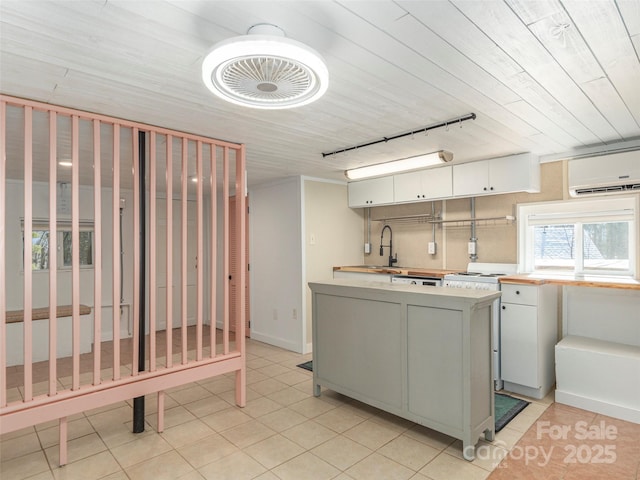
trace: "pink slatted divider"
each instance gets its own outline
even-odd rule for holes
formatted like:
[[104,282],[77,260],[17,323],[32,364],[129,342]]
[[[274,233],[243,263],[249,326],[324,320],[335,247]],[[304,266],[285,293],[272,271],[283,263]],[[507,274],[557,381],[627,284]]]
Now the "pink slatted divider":
[[[0,434],[54,419],[59,419],[61,465],[67,461],[67,416],[145,394],[158,392],[158,430],[163,426],[164,389],[226,373],[236,372],[236,402],[240,407],[246,403],[246,373],[244,329],[245,271],[241,268],[235,308],[236,318],[229,319],[229,286],[226,280],[221,287],[215,283],[217,272],[216,249],[218,233],[224,237],[223,279],[229,276],[229,215],[235,215],[237,250],[240,254],[240,264],[245,265],[245,230],[246,198],[238,193],[245,191],[244,146],[56,106],[0,95],[0,191],[5,193],[7,182],[7,105],[21,108],[23,113],[24,149],[21,156],[24,174],[23,259],[24,264],[23,329],[24,335],[23,400],[11,402],[7,400],[6,274],[6,236],[20,233],[6,231],[7,209],[5,194],[0,198]],[[58,267],[54,254],[49,257],[48,389],[46,394],[33,396],[33,290],[31,240],[33,228],[33,124],[33,110],[49,115],[48,181],[50,246],[55,253],[57,224],[56,198],[58,133],[57,122],[58,118],[69,118],[71,122],[71,193],[72,363],[71,388],[62,390],[57,382],[57,315]],[[93,358],[90,382],[83,383],[80,345],[82,328],[86,328],[80,317],[81,278],[80,255],[81,164],[91,160],[93,171],[93,317]],[[123,133],[132,134],[131,147],[133,212],[133,277],[125,282],[133,285],[133,357],[121,359],[121,333],[120,262],[120,197],[127,192],[121,188],[121,152]],[[141,195],[148,194],[139,190],[138,131],[149,132],[149,223],[151,230],[149,246],[150,305],[149,362],[146,371],[138,372],[138,307],[145,299],[139,297],[137,268],[140,252],[138,211]],[[172,316],[173,210],[173,139],[181,140],[180,195],[181,214],[180,237],[180,287],[178,293],[181,303],[180,340],[181,361],[174,366],[172,359]],[[187,324],[188,305],[186,283],[188,254],[187,250],[188,230],[187,190],[190,145],[195,147],[196,180],[196,293],[195,356],[189,359]],[[156,256],[165,254],[167,275],[166,316],[166,361],[164,366],[156,360]],[[158,166],[157,143],[163,136],[166,140],[166,215],[167,227],[166,252],[157,252],[155,229],[158,224],[156,204],[156,176]],[[112,315],[110,324],[102,319],[103,255],[112,255],[111,284]],[[110,378],[102,378],[102,333],[108,325],[113,341],[113,358]],[[111,146],[112,173],[110,178],[100,175],[103,159],[101,135],[110,129],[113,139]],[[221,289],[224,296],[223,313],[222,352],[216,352],[216,295]],[[80,153],[80,122],[91,124],[93,154],[86,159]],[[211,324],[208,355],[203,349],[205,286],[210,297],[209,320]],[[223,185],[223,232],[216,229],[218,204],[216,197],[219,179]],[[102,215],[103,194],[108,196],[101,182],[111,180],[111,217]],[[103,222],[112,226],[112,248],[106,253],[103,248]],[[205,277],[205,221],[209,222],[209,274]],[[236,211],[229,212],[230,181],[235,181]],[[205,186],[210,190],[211,216],[204,218]],[[235,152],[235,179],[229,179],[229,151]],[[204,147],[209,149],[209,178],[204,177]],[[222,148],[222,179],[217,173],[217,148]],[[230,348],[230,320],[235,326],[235,349]],[[123,360],[131,363],[131,372],[120,367]]]
[[112,154],[113,164],[112,203],[112,227],[113,231],[112,244],[112,338],[113,345],[112,374],[113,381],[120,379],[120,316],[121,312],[120,305],[121,301],[120,296],[120,247],[116,239],[119,239],[120,233],[120,128],[120,124],[113,124],[113,150]]
[[[243,406],[246,402],[246,390],[244,386],[246,382],[245,332],[246,316],[246,277],[247,271],[246,250],[245,245],[247,240],[246,223],[245,219],[247,210],[246,195],[246,169],[244,144],[236,153],[236,175],[235,179],[236,207],[236,227],[238,232],[236,236],[238,244],[238,275],[236,303],[235,307],[236,315],[236,326],[235,331],[236,345],[240,352],[243,367],[236,371],[236,403]],[[238,338],[244,340],[239,343]]]
[[[56,340],[57,324],[56,308],[57,300],[57,255],[51,255],[49,258],[49,395],[55,395],[57,388],[57,344]],[[49,118],[49,199],[56,198],[57,158],[57,113],[51,112]],[[50,251],[57,252],[57,213],[56,202],[49,201],[49,241]]]
[[197,278],[196,279],[196,360],[202,360],[203,334],[203,258],[203,238],[204,234],[203,223],[203,187],[202,164],[202,141],[197,141],[196,160],[196,186],[197,192],[196,196],[197,208],[197,231],[196,238],[197,242],[196,271]]
[[[217,200],[217,195],[212,194],[210,197],[210,221],[211,239],[217,238],[217,224],[216,220]],[[216,147],[211,144],[210,153],[210,180],[209,185],[212,192],[216,190],[217,179],[216,176]],[[209,318],[212,319],[216,318],[216,314],[217,308],[215,283],[210,280],[210,307]],[[216,329],[211,327],[210,332],[210,353],[211,357],[215,357],[216,353]],[[210,254],[210,272],[217,272],[217,266],[216,255]],[[212,327],[216,325],[212,323]]]
[[[230,310],[229,302],[225,301],[223,308],[223,353],[228,355],[229,349],[229,332]],[[225,232],[229,231],[230,190],[227,180],[223,184],[223,228]],[[225,241],[223,255],[223,278],[228,280],[230,273],[230,247],[229,242]],[[223,178],[226,180],[229,176],[229,157],[228,148],[224,148],[223,153]],[[225,281],[224,288],[224,299],[230,298],[230,283]]]
[[187,297],[187,245],[188,237],[187,233],[188,221],[188,205],[187,201],[188,197],[188,140],[183,137],[182,145],[181,194],[181,259],[180,263],[181,267],[180,299],[181,307],[181,360],[182,364],[186,364],[188,360],[188,351],[187,346],[188,342],[187,333],[188,306]]
[[24,110],[24,223],[23,233],[24,235],[23,254],[24,275],[23,286],[24,321],[23,332],[24,378],[24,401],[27,402],[33,399],[32,364],[33,353],[32,348],[32,269],[27,267],[32,265],[31,251],[32,235],[32,130],[32,107],[26,106]]
[[133,344],[136,348],[132,348],[132,363],[131,374],[134,376],[138,375],[139,358],[137,348],[139,344],[140,331],[139,324],[139,306],[141,299],[139,298],[140,278],[140,271],[139,267],[140,257],[140,212],[138,207],[140,203],[140,199],[139,178],[140,174],[139,165],[139,143],[138,128],[134,127],[132,134],[132,156],[133,188],[133,241],[134,245],[133,252],[133,265],[134,269],[133,278],[133,303],[132,307],[133,315]]
[[[150,339],[149,344],[149,371],[156,371],[156,301],[157,297],[156,292],[157,285],[156,274],[156,235],[152,233],[149,237],[149,330]],[[156,145],[157,137],[153,130],[150,134],[149,145],[150,143],[149,156],[150,167],[149,172],[149,199],[150,197],[149,208],[150,215],[149,228],[150,232],[157,232],[156,192],[157,183],[156,174],[156,164],[157,160]]]
[[6,344],[2,339],[6,339],[6,273],[3,266],[6,265],[6,200],[6,111],[7,104],[4,100],[0,100],[0,188],[0,229],[0,408],[6,407],[7,401],[7,390],[6,367],[7,363]]
[[[102,211],[101,156],[101,137],[100,135],[101,123],[98,119],[93,119],[93,142],[94,154],[93,158],[94,174],[94,242],[96,252],[102,252]],[[102,357],[101,346],[102,322],[102,308],[94,308],[94,343],[93,384],[98,386],[101,382],[101,361]],[[96,255],[94,259],[94,305],[102,305],[102,255]]]
[[173,246],[173,242],[172,235],[169,234],[173,219],[173,190],[172,186],[173,180],[173,158],[172,154],[173,142],[173,136],[169,134],[166,139],[166,217],[167,227],[166,250],[166,284],[167,288],[166,303],[166,324],[165,328],[166,340],[166,363],[167,369],[173,365],[173,351],[172,347],[173,341],[172,331],[173,321],[173,264],[172,260]]
[[72,354],[73,362],[72,385],[72,390],[78,390],[80,387],[80,317],[79,313],[80,297],[80,279],[79,226],[79,165],[80,161],[79,154],[79,120],[77,115],[73,115],[72,118],[72,333],[73,339]]

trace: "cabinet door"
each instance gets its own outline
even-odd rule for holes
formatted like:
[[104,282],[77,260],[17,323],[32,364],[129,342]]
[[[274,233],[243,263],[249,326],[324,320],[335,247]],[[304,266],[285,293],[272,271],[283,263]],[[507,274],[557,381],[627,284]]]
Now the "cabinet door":
[[462,312],[451,310],[409,305],[407,309],[407,364],[408,410],[412,413],[428,419],[439,424],[459,429],[463,429],[463,362],[464,356],[462,346],[463,331]]
[[531,157],[528,153],[523,155],[509,156],[490,160],[489,165],[489,176],[490,188],[493,193],[502,193],[520,191],[531,191],[531,182],[530,165]]
[[360,207],[365,207],[393,203],[394,199],[394,188],[392,176],[383,177],[348,183],[349,207],[353,208]]
[[453,165],[453,196],[465,196],[489,193],[489,169],[487,160],[478,162],[466,163],[457,165]]
[[539,388],[538,363],[537,307],[507,303],[503,303],[501,311],[501,364],[502,380],[533,388]]
[[394,202],[414,202],[421,201],[422,191],[422,185],[421,172],[410,172],[401,174],[394,175]]
[[381,403],[383,408],[401,409],[403,405],[403,361],[402,356],[404,351],[401,304],[388,301],[379,301],[328,294],[314,294],[314,374],[340,387],[344,390],[354,392],[366,403]]
[[453,169],[452,166],[447,166],[443,167],[435,168],[421,172],[421,187],[426,199],[436,199],[440,198],[451,197],[453,193],[452,174]]
[[446,166],[394,175],[394,199],[396,203],[409,202],[416,202],[444,198],[452,196],[452,166]]

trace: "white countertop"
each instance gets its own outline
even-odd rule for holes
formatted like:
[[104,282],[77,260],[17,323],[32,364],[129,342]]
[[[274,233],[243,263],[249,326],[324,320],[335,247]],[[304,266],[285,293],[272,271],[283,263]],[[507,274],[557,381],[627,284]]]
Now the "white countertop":
[[309,285],[323,285],[353,287],[384,291],[385,292],[408,293],[418,293],[424,295],[463,299],[484,300],[490,298],[498,298],[502,294],[498,291],[493,291],[429,286],[384,282],[379,283],[354,279],[334,279],[317,282],[309,282]]

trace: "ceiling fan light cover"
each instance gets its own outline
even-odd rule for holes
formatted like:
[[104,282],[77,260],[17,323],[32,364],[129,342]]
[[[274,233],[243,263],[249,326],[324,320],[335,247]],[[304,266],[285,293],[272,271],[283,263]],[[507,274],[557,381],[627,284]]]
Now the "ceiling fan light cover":
[[235,104],[249,107],[267,109],[282,109],[296,107],[308,104],[318,99],[326,92],[328,85],[328,70],[322,58],[316,51],[301,43],[283,36],[258,34],[249,34],[244,36],[230,38],[214,45],[203,61],[202,68],[202,79],[206,87],[218,97]]

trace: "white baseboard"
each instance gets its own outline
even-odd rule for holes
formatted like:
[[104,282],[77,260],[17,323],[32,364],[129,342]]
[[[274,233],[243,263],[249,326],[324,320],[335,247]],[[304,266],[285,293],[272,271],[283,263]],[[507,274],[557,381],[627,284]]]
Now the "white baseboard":
[[564,404],[616,418],[638,424],[640,424],[640,409],[617,405],[559,390],[555,389],[555,402]]
[[312,353],[313,350],[312,343],[307,343],[304,349],[304,354]]
[[252,329],[251,332],[251,339],[255,340],[275,346],[291,351],[298,353],[303,353],[301,346],[295,343],[281,338],[275,337],[268,335],[262,334]]

